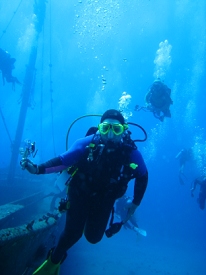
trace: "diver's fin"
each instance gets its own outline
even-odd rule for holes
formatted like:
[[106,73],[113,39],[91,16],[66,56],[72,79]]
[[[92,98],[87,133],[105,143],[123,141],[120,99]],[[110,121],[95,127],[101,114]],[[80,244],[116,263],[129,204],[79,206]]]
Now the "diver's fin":
[[136,227],[134,227],[133,230],[141,235],[146,237],[147,236],[147,232],[143,229]]
[[51,260],[51,254],[48,259],[44,261],[42,265],[38,268],[36,269],[32,275],[59,275],[60,270],[60,266],[61,262],[57,263],[59,264],[54,264]]

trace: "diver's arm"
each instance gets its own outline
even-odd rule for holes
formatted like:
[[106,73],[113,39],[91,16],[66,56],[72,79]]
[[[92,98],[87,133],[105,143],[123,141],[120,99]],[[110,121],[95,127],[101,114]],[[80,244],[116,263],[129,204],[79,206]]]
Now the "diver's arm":
[[134,188],[134,197],[132,203],[133,203],[138,206],[139,206],[146,190],[148,181],[148,173],[147,168],[145,164],[144,160],[141,154],[138,150],[134,150],[131,155],[130,161],[133,163],[137,164],[137,166],[135,170],[134,171],[134,177],[135,181]]
[[139,206],[146,190],[148,182],[148,172],[146,172],[142,177],[138,178],[135,179],[134,190],[134,197],[132,202],[136,205]]
[[129,204],[128,211],[126,217],[123,221],[123,224],[127,222],[135,212],[137,207],[139,206],[146,190],[148,181],[148,172],[146,171],[145,175],[139,178],[139,177],[135,179],[134,192],[134,196],[133,200],[130,205]]
[[22,168],[22,169],[26,169],[29,173],[34,174],[46,174],[50,173],[59,172],[67,168],[67,166],[63,165],[62,161],[61,161],[60,157],[56,157],[56,158],[51,159],[48,161],[39,165],[33,163],[30,159],[24,158],[21,160],[20,164]]
[[88,136],[88,137],[81,139],[78,140],[72,145],[70,149],[61,155],[46,162],[39,165],[37,165],[33,163],[28,159],[22,159],[20,165],[21,163],[22,168],[28,170],[30,173],[35,174],[47,174],[52,173],[59,172],[64,170],[70,166],[74,165],[81,157],[84,152],[86,145],[88,145],[91,141],[93,137],[94,136]]
[[56,158],[51,159],[48,161],[44,163],[37,166],[38,170],[37,174],[47,174],[52,173],[59,172],[67,168],[65,165],[64,166],[60,157],[56,157]]
[[42,174],[46,173],[46,174],[50,173],[59,172],[63,170],[64,170],[70,166],[74,165],[81,157],[84,152],[85,148],[91,141],[93,137],[93,135],[80,139],[76,140],[69,150],[62,154],[58,157],[50,160],[47,162],[43,164],[38,166],[39,168],[39,173],[37,174]]

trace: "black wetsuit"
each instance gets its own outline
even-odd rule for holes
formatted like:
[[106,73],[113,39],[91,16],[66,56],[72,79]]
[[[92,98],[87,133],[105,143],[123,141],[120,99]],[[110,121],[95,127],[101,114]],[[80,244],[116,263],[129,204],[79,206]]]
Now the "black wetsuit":
[[[66,251],[76,243],[84,234],[87,240],[91,243],[97,243],[102,239],[114,204],[116,199],[124,195],[126,191],[128,183],[131,179],[135,179],[134,190],[134,196],[133,203],[139,205],[142,199],[147,186],[148,177],[147,170],[143,159],[138,149],[132,150],[128,153],[124,147],[123,143],[111,153],[105,146],[101,153],[101,146],[94,147],[92,159],[88,159],[89,150],[87,146],[93,141],[93,136],[89,136],[77,141],[67,152],[46,163],[39,166],[39,173],[48,173],[64,169],[74,164],[74,170],[77,169],[69,184],[68,193],[69,208],[66,214],[66,224],[64,230],[61,235],[59,242],[52,255],[52,261],[57,264],[62,258]],[[130,167],[130,163],[137,164],[135,168]]]

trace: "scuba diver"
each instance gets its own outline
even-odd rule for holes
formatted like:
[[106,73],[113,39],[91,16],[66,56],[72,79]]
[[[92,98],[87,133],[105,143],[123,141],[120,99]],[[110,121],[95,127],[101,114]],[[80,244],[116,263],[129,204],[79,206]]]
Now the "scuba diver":
[[28,159],[22,159],[21,164],[22,168],[27,170],[33,174],[45,174],[59,172],[68,169],[69,177],[67,183],[68,188],[67,195],[67,200],[65,200],[66,222],[65,227],[56,246],[49,251],[48,257],[39,268],[35,270],[33,274],[41,275],[46,274],[55,275],[59,274],[60,265],[66,257],[66,251],[70,248],[81,238],[83,234],[90,243],[94,244],[100,241],[105,233],[109,218],[116,200],[124,195],[130,180],[134,179],[134,196],[132,201],[128,208],[126,217],[122,222],[123,225],[130,219],[141,202],[147,187],[148,179],[148,174],[146,166],[142,156],[130,136],[131,132],[128,129],[128,125],[120,111],[109,109],[102,116],[96,133],[77,140],[67,151],[57,157],[39,165],[34,164]]
[[180,184],[184,185],[184,177],[186,180],[186,177],[184,173],[184,170],[186,162],[190,161],[192,158],[192,148],[186,149],[185,148],[183,149],[177,154],[175,158],[178,159],[179,159],[179,180]]
[[156,79],[149,89],[148,93],[147,93],[145,98],[146,104],[146,106],[141,107],[137,105],[136,104],[135,110],[138,111],[142,110],[149,111],[153,112],[154,116],[160,120],[160,121],[164,121],[165,116],[166,117],[171,117],[170,106],[173,102],[171,99],[171,89],[167,87],[164,83],[162,83],[160,79]]
[[17,78],[13,76],[12,75],[12,71],[15,67],[14,68],[14,64],[16,60],[15,58],[11,58],[10,54],[6,51],[5,51],[0,48],[0,69],[2,73],[3,85],[5,85],[5,79],[8,83],[12,83],[12,88],[15,89],[15,83],[21,85],[21,84]]
[[196,188],[197,185],[201,186],[200,187],[199,193],[199,197],[198,197],[197,201],[201,210],[204,210],[205,209],[206,193],[206,178],[205,176],[202,180],[199,179],[195,179],[194,184],[193,182],[193,187],[191,189],[191,196],[194,197],[194,192]]

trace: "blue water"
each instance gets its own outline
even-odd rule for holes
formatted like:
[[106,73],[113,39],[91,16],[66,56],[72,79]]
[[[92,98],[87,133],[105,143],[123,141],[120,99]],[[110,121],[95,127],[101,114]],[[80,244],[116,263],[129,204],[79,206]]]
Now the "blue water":
[[[206,0],[191,1],[183,0],[150,0],[98,0],[72,1],[60,0],[47,2],[44,30],[39,36],[36,66],[35,88],[31,96],[22,141],[27,138],[35,141],[39,150],[34,162],[43,162],[65,151],[66,132],[73,120],[85,114],[101,114],[107,109],[120,107],[119,101],[124,91],[132,98],[124,108],[130,122],[140,123],[148,133],[148,141],[137,144],[144,157],[149,171],[149,185],[138,212],[139,226],[147,230],[148,236],[136,242],[136,234],[124,230],[110,241],[104,239],[97,250],[83,240],[73,248],[70,257],[76,265],[72,265],[68,258],[63,267],[63,274],[83,274],[80,265],[86,274],[159,274],[202,275],[206,274],[205,256],[206,252],[206,227],[205,210],[200,210],[197,203],[198,188],[195,193],[195,198],[190,197],[191,182],[197,177],[206,175],[205,109],[206,95],[205,91],[206,39]],[[30,52],[35,34],[34,28],[33,1],[24,0],[16,11],[19,1],[11,1],[1,0],[0,5],[0,34],[7,30],[0,40],[0,47],[8,51],[16,60],[13,74],[23,83]],[[160,77],[172,90],[171,118],[166,118],[164,122],[157,120],[151,112],[134,112],[135,104],[143,105],[146,92],[156,77]],[[14,91],[8,82],[4,86],[0,79],[0,105],[10,137],[14,141],[21,101],[22,87],[17,85]],[[11,144],[1,116],[0,123],[0,167],[7,169],[11,158]],[[174,158],[181,149],[193,147],[194,159],[185,165],[185,184],[181,186],[178,180],[179,161]],[[90,126],[99,124],[97,118],[85,118],[74,124],[69,137],[69,146],[77,138],[83,137]],[[135,128],[131,128],[134,138],[142,136],[140,132]],[[133,182],[128,188],[128,194],[132,194]],[[6,28],[15,11],[15,15],[7,28]]]

